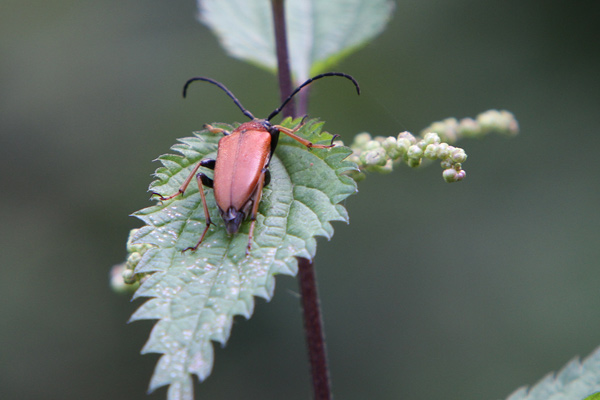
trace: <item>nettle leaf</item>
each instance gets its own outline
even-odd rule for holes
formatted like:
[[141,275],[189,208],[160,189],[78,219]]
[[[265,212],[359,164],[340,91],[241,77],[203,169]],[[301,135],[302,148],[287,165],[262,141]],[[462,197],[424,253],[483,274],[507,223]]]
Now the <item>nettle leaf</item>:
[[552,372],[531,388],[523,387],[519,389],[507,398],[507,400],[579,400],[591,395],[600,390],[600,348],[581,362],[577,359],[570,361],[562,370],[555,374]]
[[[356,50],[382,32],[393,12],[394,4],[393,0],[285,0],[286,19],[290,65],[296,82],[301,82],[311,76],[327,70],[330,66]],[[198,0],[199,19],[213,30],[228,53],[233,56],[265,68],[275,71],[277,67],[271,1],[267,0]]]
[[[316,236],[330,237],[334,234],[330,221],[348,221],[347,211],[338,203],[357,191],[354,181],[342,172],[357,169],[355,164],[344,160],[352,151],[342,146],[326,149],[309,149],[281,133],[276,153],[270,163],[271,183],[264,188],[250,255],[245,255],[250,221],[245,221],[239,234],[228,237],[211,189],[205,189],[209,211],[214,222],[200,247],[195,251],[181,251],[196,244],[205,226],[205,218],[199,192],[194,180],[183,196],[148,207],[134,214],[147,224],[132,234],[132,243],[148,246],[134,272],[148,275],[133,297],[151,297],[134,314],[130,320],[158,319],[142,353],[162,353],[151,381],[150,390],[169,384],[169,399],[193,399],[193,373],[202,381],[210,374],[213,363],[213,341],[225,344],[230,334],[234,315],[241,315],[249,319],[253,312],[255,295],[269,300],[273,295],[275,274],[295,275],[297,271],[296,256],[312,258],[316,251]],[[156,170],[156,179],[149,190],[164,195],[174,194],[199,160],[206,158],[215,158],[220,135],[204,131],[180,140],[172,149],[182,155],[165,155],[158,158],[164,166]],[[311,120],[297,133],[316,143],[326,143],[332,139],[330,134],[321,134],[322,122]],[[290,128],[301,122],[288,119],[281,124]],[[228,129],[232,127],[221,124],[213,124]]]

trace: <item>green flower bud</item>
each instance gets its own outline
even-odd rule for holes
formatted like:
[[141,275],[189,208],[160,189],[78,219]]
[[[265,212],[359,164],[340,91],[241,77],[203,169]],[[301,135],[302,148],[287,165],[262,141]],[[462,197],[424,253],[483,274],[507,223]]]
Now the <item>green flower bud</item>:
[[123,271],[126,265],[122,264],[118,264],[113,266],[110,271],[110,285],[113,291],[118,293],[122,293],[127,292],[127,286],[123,279]]
[[126,248],[128,253],[139,253],[143,254],[144,253],[153,246],[149,244],[137,244],[133,243],[133,238],[134,234],[140,229],[132,229],[129,234]]
[[448,118],[443,120],[444,125],[445,123],[446,129],[443,133],[445,136],[445,141],[449,143],[454,143],[457,139],[458,122],[456,118]]
[[387,161],[385,150],[380,147],[377,149],[366,151],[360,156],[366,166],[372,166],[376,165],[381,166],[385,165]]
[[136,276],[136,275],[133,270],[129,269],[125,269],[122,274],[123,279],[124,283],[128,284],[132,284],[136,282],[137,281]]
[[502,133],[504,133],[511,136],[518,134],[519,130],[519,126],[517,121],[513,114],[510,112],[505,110],[501,110],[500,113],[502,117],[504,120],[504,124],[506,128],[506,130]]
[[455,142],[457,138],[457,133],[458,121],[454,118],[448,118],[442,121],[435,122],[424,130],[421,134],[425,134],[427,132],[434,132],[438,134],[442,142],[446,142],[451,143]]
[[125,263],[124,263],[113,266],[110,271],[110,285],[112,290],[118,293],[129,293],[136,289],[139,285],[135,279],[130,283],[124,279],[125,273],[133,273],[133,271],[126,269]]
[[389,173],[393,171],[393,162],[391,159],[387,159],[386,163],[382,166],[378,165],[367,167],[368,170],[372,172],[376,172],[385,174]]
[[417,140],[416,139],[410,132],[406,131],[399,133],[398,137],[398,141],[400,141],[402,139],[408,139],[410,143],[410,145],[415,144],[416,144]]
[[423,140],[427,145],[432,144],[438,144],[442,141],[441,140],[438,134],[434,132],[429,132],[424,135]]
[[436,144],[429,144],[425,149],[424,153],[424,157],[425,157],[429,159],[434,160],[438,158],[438,147],[440,147]]
[[467,158],[467,154],[466,153],[463,149],[459,148],[455,148],[450,155],[450,159],[456,163],[461,163],[465,162]]
[[127,251],[130,253],[141,250],[141,246],[139,245],[133,244],[133,238],[134,234],[140,229],[132,229],[129,234],[126,246]]
[[477,120],[483,132],[488,133],[496,131],[500,131],[504,130],[503,118],[499,111],[495,110],[489,110],[483,113],[482,113],[477,116]]
[[419,140],[416,144],[420,149],[424,151],[428,144],[429,143],[427,143],[423,140]]
[[135,266],[141,261],[143,253],[137,252],[138,251],[131,253],[130,253],[127,259],[126,264],[127,262],[127,267],[131,269],[131,270],[135,269]]
[[442,132],[446,130],[446,127],[444,123],[440,121],[436,121],[422,131],[421,132],[422,136],[428,132],[434,132],[438,133]]
[[416,145],[413,145],[409,147],[407,154],[408,158],[421,158],[423,155],[423,149]]
[[366,151],[377,150],[382,148],[380,141],[372,140],[370,141],[365,143],[363,147],[363,150]]
[[477,137],[482,136],[482,132],[479,125],[474,119],[470,118],[463,118],[460,122],[458,128],[458,133],[464,137]]
[[443,179],[447,182],[449,183],[456,182],[456,178],[457,172],[454,168],[448,168],[443,171]]
[[371,135],[368,133],[364,132],[364,133],[357,134],[354,138],[352,145],[353,148],[355,146],[360,148],[364,146],[367,142],[371,141],[372,139]]
[[447,169],[452,168],[454,164],[453,163],[452,161],[448,159],[443,159],[440,164],[443,169]]
[[354,163],[358,164],[362,163],[361,162],[359,154],[356,153],[358,152],[353,152],[348,158],[348,160]]
[[411,145],[411,143],[409,139],[405,138],[399,138],[397,141],[397,147],[400,154],[400,156],[404,156],[408,151],[408,149]]
[[454,168],[448,168],[443,171],[443,177],[446,182],[451,183],[461,181],[466,176],[466,172],[463,170],[458,170]]
[[386,152],[388,156],[392,159],[397,159],[404,154],[399,150],[397,140],[395,137],[391,137],[384,138],[386,139],[382,142],[382,146]]
[[408,158],[407,161],[408,166],[412,168],[416,168],[416,167],[420,166],[422,159],[420,158]]
[[438,150],[437,155],[439,159],[446,159],[449,157],[450,153],[449,145],[446,143],[440,143],[438,146]]

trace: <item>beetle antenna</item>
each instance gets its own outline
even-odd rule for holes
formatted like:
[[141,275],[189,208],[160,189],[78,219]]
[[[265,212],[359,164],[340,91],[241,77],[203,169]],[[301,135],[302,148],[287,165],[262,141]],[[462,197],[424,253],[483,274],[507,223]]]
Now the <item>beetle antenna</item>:
[[245,115],[252,120],[256,119],[251,112],[244,108],[237,98],[233,94],[229,89],[228,89],[221,83],[212,79],[204,77],[195,77],[188,80],[185,84],[183,88],[183,96],[185,99],[188,87],[192,82],[197,81],[203,81],[211,83],[217,86],[225,92],[234,102],[240,109],[243,113]]
[[301,89],[310,84],[314,81],[320,79],[324,77],[333,76],[338,76],[346,78],[350,80],[355,86],[358,94],[360,95],[360,88],[358,82],[351,76],[347,74],[336,72],[328,72],[313,77],[309,79],[299,86],[284,100],[282,104],[269,115],[265,120],[269,121],[278,114],[280,113],[285,106]]

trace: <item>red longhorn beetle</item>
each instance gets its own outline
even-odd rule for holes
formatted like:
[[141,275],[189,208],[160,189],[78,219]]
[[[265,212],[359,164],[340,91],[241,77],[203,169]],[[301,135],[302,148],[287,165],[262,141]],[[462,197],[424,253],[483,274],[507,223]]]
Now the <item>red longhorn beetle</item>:
[[[163,202],[183,194],[195,175],[198,185],[206,220],[206,226],[197,244],[184,250],[196,250],[202,242],[212,222],[207,205],[203,185],[213,189],[216,202],[229,235],[237,233],[242,222],[249,216],[251,220],[247,253],[250,249],[259,205],[263,189],[270,181],[268,166],[277,144],[280,131],[309,148],[330,148],[335,145],[321,145],[315,144],[295,134],[304,125],[303,121],[295,128],[291,129],[278,125],[272,125],[269,121],[279,113],[291,99],[295,95],[304,87],[321,78],[331,76],[339,76],[349,79],[355,86],[359,95],[361,90],[355,79],[349,75],[335,72],[330,72],[315,76],[299,86],[265,119],[258,119],[242,106],[238,99],[221,83],[206,77],[195,77],[188,80],[183,87],[183,95],[185,99],[188,86],[195,81],[203,81],[211,83],[222,89],[251,121],[242,124],[231,132],[208,125],[203,126],[213,133],[220,133],[226,135],[218,141],[217,159],[203,159],[196,165],[175,194],[165,197],[156,193]],[[197,170],[201,167],[215,170],[213,180]]]

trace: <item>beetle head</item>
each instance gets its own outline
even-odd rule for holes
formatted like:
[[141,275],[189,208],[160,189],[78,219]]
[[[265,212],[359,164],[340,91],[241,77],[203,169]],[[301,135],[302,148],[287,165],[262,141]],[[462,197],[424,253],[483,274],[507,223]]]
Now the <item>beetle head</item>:
[[245,218],[245,212],[236,210],[232,205],[225,212],[221,211],[221,215],[225,223],[226,229],[228,234],[232,235],[238,232],[241,225]]

